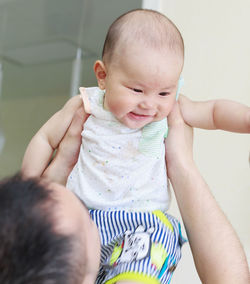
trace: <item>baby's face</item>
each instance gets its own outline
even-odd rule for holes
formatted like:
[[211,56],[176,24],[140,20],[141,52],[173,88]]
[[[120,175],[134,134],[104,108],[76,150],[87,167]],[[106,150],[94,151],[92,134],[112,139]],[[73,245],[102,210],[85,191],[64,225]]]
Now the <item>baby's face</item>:
[[119,58],[117,58],[106,68],[105,87],[104,107],[113,113],[116,118],[125,125],[130,128],[140,128],[151,122],[161,120],[169,114],[173,107],[176,100],[176,93],[179,79],[183,64],[183,59],[177,54],[171,51],[157,52],[152,49],[145,49],[143,50],[138,47],[133,47],[123,52],[121,51]]

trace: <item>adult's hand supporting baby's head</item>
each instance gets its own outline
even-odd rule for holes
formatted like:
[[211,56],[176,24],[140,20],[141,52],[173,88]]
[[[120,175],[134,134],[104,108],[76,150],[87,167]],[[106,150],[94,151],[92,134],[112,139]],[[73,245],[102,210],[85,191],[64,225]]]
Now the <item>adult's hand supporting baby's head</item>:
[[42,176],[52,181],[65,185],[69,174],[73,168],[77,161],[80,149],[81,141],[81,133],[83,129],[83,125],[86,120],[88,116],[84,115],[84,111],[82,107],[80,107],[75,114],[73,119],[67,131],[59,145],[55,156],[47,168],[44,172]]
[[186,167],[188,166],[188,164],[193,163],[193,129],[185,123],[182,116],[179,104],[177,102],[168,117],[168,125],[169,129],[168,136],[166,140],[166,161],[168,174],[171,179],[172,174],[177,174],[179,166]]

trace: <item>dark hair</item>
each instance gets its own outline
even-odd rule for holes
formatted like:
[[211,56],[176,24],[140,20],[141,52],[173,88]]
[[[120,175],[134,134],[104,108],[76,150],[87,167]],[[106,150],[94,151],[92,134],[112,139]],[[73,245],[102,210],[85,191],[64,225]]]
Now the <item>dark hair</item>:
[[56,202],[53,198],[51,190],[47,189],[40,183],[33,179],[23,179],[20,174],[0,182],[0,284],[59,284],[80,283],[78,274],[76,276],[72,261],[73,238],[70,236],[62,235],[55,231],[53,218]]
[[182,57],[184,57],[184,44],[182,36],[180,32],[173,22],[169,19],[163,14],[159,12],[153,10],[145,9],[136,9],[125,13],[118,17],[110,26],[106,36],[102,52],[103,61],[110,61],[115,52],[117,47],[119,43],[126,44],[127,42],[138,45],[139,42],[143,42],[144,46],[149,46],[153,47],[158,48],[166,47],[166,44],[172,51],[179,52]]

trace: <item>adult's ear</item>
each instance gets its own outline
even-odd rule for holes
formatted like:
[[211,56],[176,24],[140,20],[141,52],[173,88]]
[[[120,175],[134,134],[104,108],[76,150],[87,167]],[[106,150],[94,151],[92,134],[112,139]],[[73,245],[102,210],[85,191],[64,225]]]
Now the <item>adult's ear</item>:
[[104,64],[103,61],[99,60],[97,60],[94,64],[93,68],[96,76],[99,88],[103,90],[105,89],[105,83],[106,73],[106,69]]

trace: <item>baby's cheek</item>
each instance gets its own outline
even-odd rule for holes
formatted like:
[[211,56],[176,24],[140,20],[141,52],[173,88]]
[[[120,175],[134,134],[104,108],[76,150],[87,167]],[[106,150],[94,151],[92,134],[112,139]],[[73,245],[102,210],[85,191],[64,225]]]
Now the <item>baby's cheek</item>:
[[119,102],[113,102],[109,105],[109,109],[111,113],[112,111],[112,114],[118,118],[122,115],[123,111],[123,105]]
[[134,103],[129,101],[131,100],[124,98],[120,98],[120,99],[115,101],[114,104],[114,109],[116,109],[118,111],[125,111],[130,108],[133,104]]
[[166,107],[161,109],[160,114],[162,118],[162,119],[168,116],[171,111],[173,107],[174,106],[168,106]]
[[169,102],[162,107],[162,113],[164,113],[164,116],[167,117],[174,107],[176,100],[172,98],[171,97],[171,101],[170,99]]

